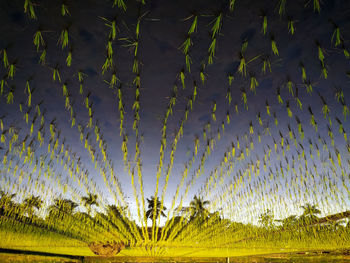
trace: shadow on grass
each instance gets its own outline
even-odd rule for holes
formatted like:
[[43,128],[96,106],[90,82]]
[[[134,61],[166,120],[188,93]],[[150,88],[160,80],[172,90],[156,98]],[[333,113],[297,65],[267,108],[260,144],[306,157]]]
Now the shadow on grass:
[[36,251],[22,250],[18,249],[0,248],[0,253],[12,254],[21,255],[29,255],[38,256],[57,257],[69,259],[79,260],[83,262],[85,257],[81,256],[67,255],[63,254],[53,253]]

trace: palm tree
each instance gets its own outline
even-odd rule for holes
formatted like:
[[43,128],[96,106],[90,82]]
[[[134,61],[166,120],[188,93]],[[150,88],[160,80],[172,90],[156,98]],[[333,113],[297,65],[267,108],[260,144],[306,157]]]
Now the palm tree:
[[58,199],[57,197],[54,201],[54,202],[48,209],[49,213],[49,217],[53,217],[57,216],[60,217],[64,218],[63,217],[72,215],[74,213],[74,209],[79,205],[77,204],[71,200],[67,199]]
[[311,203],[306,203],[306,204],[300,207],[304,209],[304,211],[300,218],[304,224],[305,223],[309,224],[316,221],[318,217],[316,216],[322,212],[316,207],[318,206],[314,205],[309,204]]
[[147,198],[148,208],[148,209],[146,212],[146,217],[152,220],[152,224],[153,226],[155,222],[153,222],[154,210],[156,211],[155,219],[156,218],[160,217],[158,216],[160,215],[164,217],[166,216],[164,212],[164,211],[168,210],[167,209],[164,205],[162,211],[161,208],[161,203],[157,197],[157,201],[156,208],[154,207],[155,201],[155,197],[153,196],[152,195],[150,199]]
[[27,215],[32,217],[34,214],[34,208],[38,210],[42,207],[43,202],[39,196],[35,196],[33,195],[29,197],[25,199],[24,198],[23,204],[24,212],[28,214]]
[[91,217],[91,209],[92,205],[99,206],[98,202],[97,201],[97,196],[98,198],[97,194],[88,193],[88,196],[82,197],[82,202],[83,200],[84,205],[87,209],[88,211],[88,213]]
[[267,209],[266,212],[261,214],[259,218],[259,222],[264,228],[269,229],[273,227],[274,216],[273,215],[271,210]]
[[0,193],[0,215],[4,215],[7,213],[11,213],[12,209],[15,207],[15,203],[13,202],[13,198],[17,195],[15,194],[9,194],[1,190]]
[[205,218],[208,216],[209,212],[206,207],[207,206],[208,206],[210,202],[208,200],[204,200],[200,197],[198,197],[195,195],[193,199],[190,203],[190,207],[189,207],[191,214],[191,218],[199,217],[201,218]]
[[[167,217],[166,216],[164,212],[168,209],[166,207],[161,205],[161,201],[153,196],[152,195],[150,199],[147,198],[148,208],[148,209],[146,212],[146,217],[152,220],[152,228],[148,228],[148,234],[151,234],[153,240],[154,231],[155,226],[156,228],[156,221],[159,216]],[[158,235],[154,236],[157,240],[160,238],[160,231],[159,233],[157,229],[157,234]],[[155,203],[156,201],[156,205],[155,207]],[[155,215],[154,213],[155,211]]]
[[11,200],[17,195],[15,194],[9,194],[1,190],[0,193],[0,206],[6,206],[4,205],[8,206],[12,205],[15,203]]

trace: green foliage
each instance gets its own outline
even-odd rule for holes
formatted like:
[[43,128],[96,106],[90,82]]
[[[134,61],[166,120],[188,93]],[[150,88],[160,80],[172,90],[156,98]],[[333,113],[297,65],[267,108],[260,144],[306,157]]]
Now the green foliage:
[[69,42],[68,33],[68,28],[64,28],[61,32],[58,42],[59,43],[61,44],[62,48],[63,49],[68,46],[68,40]]
[[125,3],[124,0],[114,0],[113,7],[117,5],[118,7],[119,8],[124,10],[125,12],[127,8]]
[[62,16],[66,16],[69,15],[70,17],[69,9],[68,11],[68,6],[66,4],[62,3],[61,8],[61,14]]
[[278,14],[281,16],[285,14],[286,10],[286,4],[287,0],[279,0],[278,7]]
[[33,19],[37,19],[34,8],[34,5],[31,0],[25,0],[24,3],[24,13],[27,13],[30,18]]

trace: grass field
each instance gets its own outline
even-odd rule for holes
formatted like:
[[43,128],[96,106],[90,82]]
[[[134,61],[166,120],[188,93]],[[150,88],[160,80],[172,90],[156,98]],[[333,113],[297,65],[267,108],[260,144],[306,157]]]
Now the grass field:
[[107,257],[86,257],[77,259],[71,258],[53,257],[34,255],[26,255],[16,254],[0,253],[0,262],[7,262],[11,263],[20,262],[69,262],[73,263],[77,262],[94,263],[129,262],[178,262],[189,263],[196,262],[207,263],[211,262],[220,263],[248,263],[287,262],[292,262],[296,263],[307,262],[323,263],[327,262],[342,263],[350,262],[350,255],[348,250],[347,252],[341,251],[322,251],[314,251],[312,252],[277,253],[268,254],[245,256],[233,256],[228,258],[223,256],[219,257],[197,257],[193,256],[189,257],[161,257],[153,258],[155,257],[136,256],[132,257],[128,256],[119,256],[111,258]]
[[77,262],[81,262],[81,260],[79,259],[73,259],[57,257],[53,257],[34,255],[20,255],[16,254],[0,253],[0,262],[20,263],[21,262],[70,262],[74,263]]

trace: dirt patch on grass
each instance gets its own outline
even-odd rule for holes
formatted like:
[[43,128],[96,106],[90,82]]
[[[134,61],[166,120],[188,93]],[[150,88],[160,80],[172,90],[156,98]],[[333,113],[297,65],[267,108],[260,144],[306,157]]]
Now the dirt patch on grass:
[[122,249],[125,249],[126,245],[122,242],[118,243],[115,242],[111,243],[93,243],[89,244],[89,247],[92,252],[96,255],[109,257],[114,256],[119,253]]

